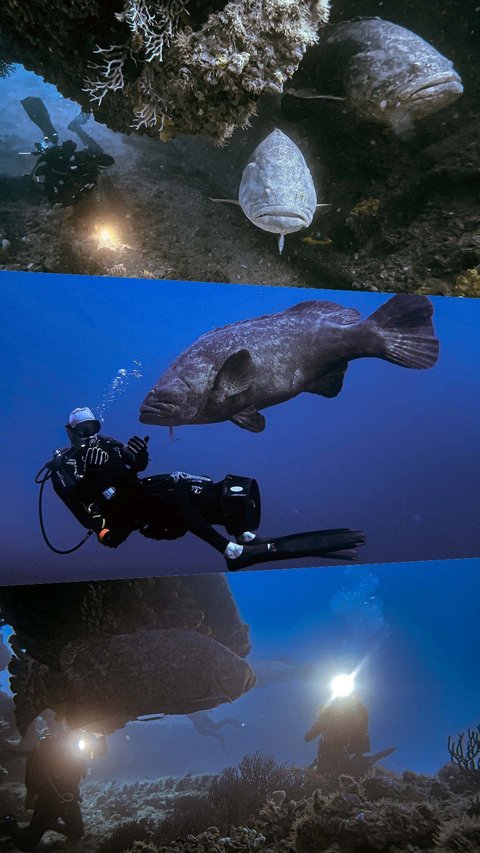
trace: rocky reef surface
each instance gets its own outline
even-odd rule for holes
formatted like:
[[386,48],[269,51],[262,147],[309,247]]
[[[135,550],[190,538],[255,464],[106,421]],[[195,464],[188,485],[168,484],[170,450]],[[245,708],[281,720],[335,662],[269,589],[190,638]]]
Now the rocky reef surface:
[[[185,776],[133,782],[113,782],[104,786],[90,779],[82,784],[83,807],[86,829],[83,850],[98,853],[244,853],[251,850],[269,853],[422,853],[469,853],[480,848],[480,786],[477,778],[449,764],[433,776],[421,775],[409,771],[399,774],[376,767],[360,779],[346,774],[338,778],[318,777],[308,770],[278,765],[270,757],[256,753],[245,757],[239,768],[229,769],[219,776]],[[0,788],[2,808],[6,805],[21,818],[27,819],[27,813],[22,810],[21,785],[9,781]],[[55,833],[47,833],[42,843],[45,850],[67,850],[65,842]]]
[[308,45],[316,42],[318,29],[328,18],[329,0],[239,0],[206,3],[190,0],[84,0],[69,5],[57,0],[46,5],[44,0],[32,0],[27,5],[15,0],[5,0],[2,7],[2,23],[0,33],[0,55],[4,63],[20,63],[56,86],[62,94],[93,110],[96,118],[114,130],[125,132],[138,131],[157,137],[161,133],[167,138],[178,133],[196,134],[202,132],[222,143],[237,126],[245,126],[253,113],[259,96],[266,92],[281,92],[284,81],[294,73]]

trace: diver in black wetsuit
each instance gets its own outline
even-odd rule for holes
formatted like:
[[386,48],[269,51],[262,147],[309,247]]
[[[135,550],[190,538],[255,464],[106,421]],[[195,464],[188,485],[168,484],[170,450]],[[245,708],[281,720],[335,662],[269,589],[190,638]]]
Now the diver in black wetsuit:
[[[230,474],[216,484],[208,477],[179,472],[143,478],[136,476],[147,467],[149,459],[147,449],[148,438],[133,437],[125,444],[99,434],[101,424],[87,407],[73,410],[66,427],[72,446],[68,449],[55,452],[53,459],[44,465],[35,480],[42,486],[51,477],[54,490],[83,526],[96,533],[99,543],[115,549],[135,530],[146,537],[159,540],[179,538],[190,531],[225,556],[228,570],[233,571],[258,563],[304,557],[318,556],[349,560],[356,559],[355,549],[365,541],[363,532],[347,528],[319,530],[262,540],[251,532],[258,528],[260,520],[260,493],[255,479]],[[237,541],[231,541],[214,529],[213,525],[222,525]],[[48,545],[56,551],[46,537],[40,512],[43,535]]]
[[58,145],[58,134],[51,121],[48,111],[40,97],[28,97],[20,101],[30,119],[41,129],[44,135],[43,142],[35,144],[34,156],[38,158],[30,176],[36,181],[42,178],[45,191],[50,204],[73,205],[90,194],[96,187],[102,168],[113,165],[115,161],[113,157],[105,153],[99,144],[83,130],[83,125],[90,119],[90,114],[82,112],[67,126],[78,135],[86,148],[78,150],[76,143],[71,138]]
[[[100,434],[100,424],[89,408],[79,408],[71,413],[66,429],[71,441],[71,448],[56,452],[51,464],[52,484],[57,494],[83,526],[94,531],[100,543],[106,547],[117,548],[135,529],[150,539],[175,539],[190,531],[219,551],[230,561],[243,554],[243,545],[231,542],[212,527],[212,523],[228,524],[228,519],[218,515],[223,483],[213,484],[209,477],[198,477],[180,472],[141,479],[136,475],[146,469],[149,461],[147,449],[148,438],[144,439],[134,436],[125,444]],[[237,538],[244,541],[254,540],[256,536],[244,528],[236,530]],[[234,531],[230,524],[227,529]]]
[[[12,839],[21,851],[34,851],[47,830],[54,830],[64,835],[70,840],[78,840],[83,836],[84,830],[80,804],[79,783],[86,773],[86,763],[84,755],[77,745],[73,743],[71,734],[63,732],[54,736],[50,735],[41,738],[36,746],[28,755],[25,769],[26,807],[34,810],[30,825],[20,828],[13,816],[6,816],[0,822],[0,837],[7,837]],[[100,757],[106,753],[105,737],[94,737],[98,748],[94,757]]]
[[78,150],[76,143],[72,140],[67,140],[58,146],[44,148],[37,153],[38,159],[32,173],[34,180],[43,176],[43,185],[48,199],[51,204],[72,205],[89,195],[96,187],[101,169],[114,164],[114,158],[107,154],[86,149]]

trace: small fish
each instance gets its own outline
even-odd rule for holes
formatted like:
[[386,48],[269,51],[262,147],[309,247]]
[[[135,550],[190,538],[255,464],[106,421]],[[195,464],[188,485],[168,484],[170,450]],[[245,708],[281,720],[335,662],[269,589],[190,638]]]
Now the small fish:
[[206,333],[176,358],[144,400],[140,410],[140,421],[146,424],[169,426],[222,422],[228,420],[252,432],[261,432],[265,427],[265,419],[259,410],[284,402],[304,392],[335,398],[340,393],[349,361],[363,357],[378,357],[407,368],[424,369],[432,367],[438,357],[439,344],[435,337],[432,323],[433,305],[426,296],[398,295],[391,298],[367,319],[362,321],[358,310],[326,301],[314,300],[299,303],[282,312],[239,322]]
[[9,669],[11,674],[10,684],[15,696],[17,726],[23,735],[32,721],[46,708],[61,712],[70,728],[95,725],[100,732],[113,721],[125,721],[156,713],[185,714],[213,708],[223,703],[232,701],[254,686],[256,677],[247,662],[221,643],[194,630],[173,628],[162,630],[139,630],[134,633],[73,641],[64,648],[55,667],[38,662],[25,654],[12,658]]
[[331,245],[333,241],[330,238],[318,239],[309,236],[301,238],[302,242],[308,245],[317,246],[321,246],[323,247]]
[[224,202],[239,204],[247,218],[259,228],[279,235],[279,253],[283,250],[285,235],[309,227],[317,208],[329,209],[331,205],[317,203],[316,191],[310,171],[298,146],[279,129],[275,129],[255,149],[243,172],[239,190],[239,200],[223,199],[209,199],[215,202]]
[[[398,134],[409,133],[415,122],[455,102],[463,93],[462,82],[451,61],[438,52],[432,45],[408,29],[380,18],[364,18],[336,24],[325,30],[325,36],[319,44],[309,49],[292,80],[292,88],[285,94],[304,100],[313,100],[315,89],[319,99],[344,99],[362,119],[388,125]],[[323,91],[323,85],[333,88],[332,94]]]

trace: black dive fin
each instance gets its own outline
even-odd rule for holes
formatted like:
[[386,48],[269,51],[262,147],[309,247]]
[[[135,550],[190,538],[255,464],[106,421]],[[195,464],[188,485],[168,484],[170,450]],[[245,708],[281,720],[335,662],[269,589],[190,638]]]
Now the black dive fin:
[[365,760],[371,765],[372,765],[393,753],[396,749],[396,747],[391,747],[378,752],[371,755],[365,755],[361,757]]
[[34,124],[41,130],[45,138],[56,144],[58,140],[58,134],[51,121],[47,108],[41,99],[37,97],[28,97],[21,100],[21,103],[25,111]]
[[426,296],[401,294],[393,297],[373,313],[362,325],[375,334],[378,342],[374,347],[373,355],[407,368],[420,369],[428,369],[437,362],[439,351],[439,343],[435,335],[432,321],[433,304]]
[[87,113],[82,110],[68,125],[68,129],[74,132],[78,136],[85,148],[95,154],[104,154],[103,150],[99,144],[88,134],[83,129],[83,127],[89,119],[91,114]]
[[[287,560],[309,557],[325,557],[337,559],[357,559],[354,549],[365,543],[365,535],[362,531],[358,531],[344,528],[313,531],[275,538],[245,546],[243,552],[238,558],[226,560],[229,571],[235,571],[259,563]],[[350,556],[343,556],[350,550]]]

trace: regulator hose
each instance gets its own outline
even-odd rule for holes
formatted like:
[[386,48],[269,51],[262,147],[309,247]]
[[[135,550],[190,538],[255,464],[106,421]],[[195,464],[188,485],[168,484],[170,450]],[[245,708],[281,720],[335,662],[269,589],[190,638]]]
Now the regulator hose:
[[38,502],[38,510],[40,527],[43,538],[46,544],[52,552],[62,555],[71,554],[80,548],[88,539],[92,535],[93,531],[89,530],[84,538],[76,545],[70,549],[62,550],[56,548],[50,541],[46,532],[43,516],[43,493],[46,482],[52,478],[52,462],[48,462],[44,464],[35,477],[34,482],[40,486]]

